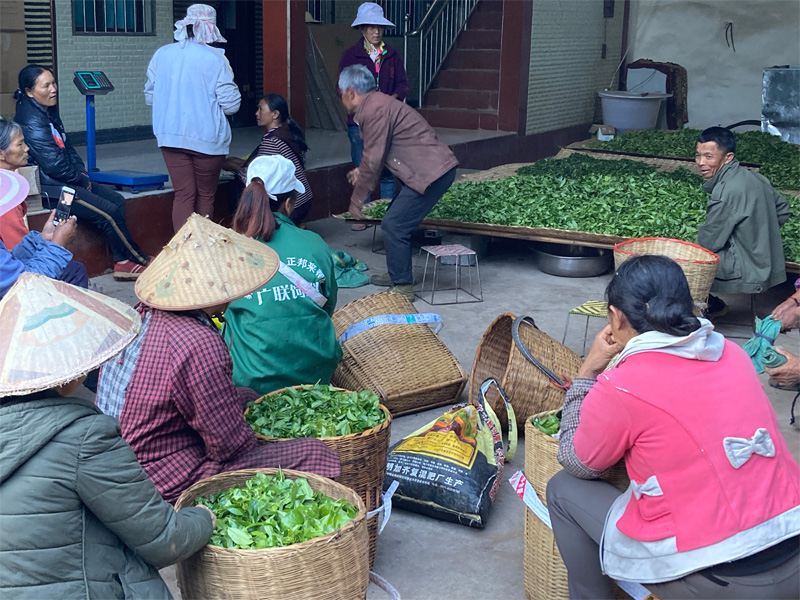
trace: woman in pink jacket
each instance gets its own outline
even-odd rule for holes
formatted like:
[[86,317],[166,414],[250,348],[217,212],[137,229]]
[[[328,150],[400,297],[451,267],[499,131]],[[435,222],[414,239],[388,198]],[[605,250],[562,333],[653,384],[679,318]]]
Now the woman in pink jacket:
[[[645,256],[628,259],[619,269],[606,290],[609,307],[608,326],[598,335],[564,402],[558,459],[565,468],[548,482],[547,499],[557,545],[568,570],[570,598],[614,598],[611,578],[643,583],[660,598],[796,598],[800,587],[800,470],[779,430],[775,413],[745,351],[715,331],[709,321],[692,316],[693,303],[685,277],[677,264],[664,256]],[[632,483],[624,494],[597,478],[600,473],[623,458]],[[619,353],[612,367],[606,371],[609,361]]]

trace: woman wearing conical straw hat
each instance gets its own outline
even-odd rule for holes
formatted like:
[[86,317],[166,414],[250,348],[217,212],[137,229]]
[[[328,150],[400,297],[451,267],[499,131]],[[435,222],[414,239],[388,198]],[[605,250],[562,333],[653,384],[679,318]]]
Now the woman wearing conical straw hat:
[[214,526],[214,515],[202,506],[175,510],[161,496],[140,465],[129,445],[121,439],[117,421],[101,413],[93,403],[73,396],[86,374],[117,354],[134,340],[140,328],[140,316],[130,307],[114,299],[36,274],[24,272],[0,303],[0,532],[0,597],[59,598],[171,598],[169,590],[156,570],[189,557],[207,543]]
[[340,475],[339,457],[317,438],[260,444],[243,416],[246,403],[259,397],[251,388],[235,387],[232,378],[232,362],[226,346],[211,317],[221,317],[230,302],[263,287],[277,272],[279,261],[276,253],[265,245],[193,214],[137,281],[135,291],[141,302],[136,308],[142,317],[142,335],[116,360],[105,366],[101,372],[97,401],[102,411],[119,419],[123,437],[130,443],[143,467],[167,501],[174,502],[182,491],[198,480],[222,472],[245,468],[278,467],[313,472],[329,478]]

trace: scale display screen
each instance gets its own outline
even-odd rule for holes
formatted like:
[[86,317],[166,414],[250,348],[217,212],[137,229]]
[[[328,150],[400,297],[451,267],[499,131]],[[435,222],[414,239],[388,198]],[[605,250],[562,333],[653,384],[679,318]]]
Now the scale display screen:
[[79,71],[75,72],[73,82],[76,86],[81,94],[86,95],[104,95],[114,90],[114,86],[104,72],[100,71],[90,71]]

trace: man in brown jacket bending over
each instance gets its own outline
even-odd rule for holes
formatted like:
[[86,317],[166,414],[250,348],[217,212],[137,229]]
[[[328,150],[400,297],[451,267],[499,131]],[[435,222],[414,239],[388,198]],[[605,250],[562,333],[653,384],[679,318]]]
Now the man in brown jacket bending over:
[[354,187],[351,197],[349,211],[354,218],[363,218],[362,209],[363,201],[377,184],[384,166],[403,184],[403,188],[389,206],[381,224],[386,252],[388,274],[376,275],[371,278],[371,284],[391,287],[395,291],[414,301],[411,238],[412,233],[451,185],[455,177],[458,161],[449,148],[438,140],[433,129],[414,109],[390,96],[377,91],[373,74],[363,65],[352,65],[342,70],[338,82],[344,107],[359,126],[364,145],[362,160],[359,167],[348,173],[348,180]]

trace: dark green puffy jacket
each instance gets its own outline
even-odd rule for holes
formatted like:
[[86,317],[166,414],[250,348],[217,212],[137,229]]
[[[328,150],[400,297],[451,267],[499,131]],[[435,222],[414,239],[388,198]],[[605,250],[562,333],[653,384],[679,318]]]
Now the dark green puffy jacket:
[[212,531],[211,515],[202,508],[189,508],[176,512],[160,495],[143,470],[129,445],[121,438],[117,420],[102,414],[92,403],[74,398],[51,397],[32,400],[0,399],[0,598],[62,599],[171,598],[170,592],[156,570],[184,559],[206,544]]

